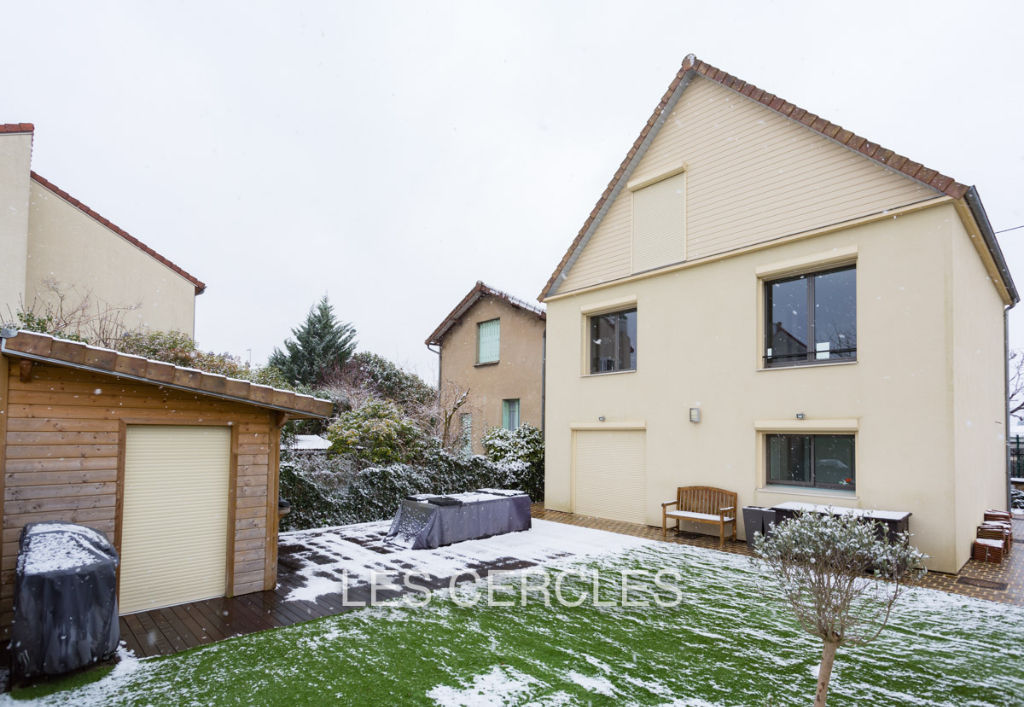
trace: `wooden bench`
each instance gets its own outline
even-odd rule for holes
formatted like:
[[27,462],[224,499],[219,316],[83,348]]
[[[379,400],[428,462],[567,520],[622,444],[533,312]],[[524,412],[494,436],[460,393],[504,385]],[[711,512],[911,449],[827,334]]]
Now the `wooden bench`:
[[[663,521],[663,536],[667,536],[667,526],[670,519],[675,519],[677,532],[682,520],[719,525],[720,533],[720,547],[724,546],[725,528],[727,524],[732,524],[731,540],[736,540],[736,519],[738,499],[737,493],[712,487],[700,486],[678,487],[676,500],[662,503]],[[674,510],[669,509],[674,506]]]

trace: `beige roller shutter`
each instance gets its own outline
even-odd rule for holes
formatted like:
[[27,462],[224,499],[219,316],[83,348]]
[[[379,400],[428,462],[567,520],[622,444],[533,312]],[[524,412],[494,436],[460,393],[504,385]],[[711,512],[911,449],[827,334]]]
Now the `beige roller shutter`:
[[230,465],[230,427],[131,425],[127,427],[122,526],[119,607],[123,614],[224,595],[226,588],[226,566]]
[[645,523],[645,433],[641,431],[610,431],[575,431],[574,480],[574,511],[579,514],[638,523]]

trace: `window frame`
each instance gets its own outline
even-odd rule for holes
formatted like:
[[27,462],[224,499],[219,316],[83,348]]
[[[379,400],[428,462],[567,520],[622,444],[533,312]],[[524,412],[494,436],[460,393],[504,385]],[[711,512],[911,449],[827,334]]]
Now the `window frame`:
[[[612,370],[593,370],[594,358],[593,349],[594,345],[592,329],[593,323],[596,318],[634,313],[636,317],[637,338],[638,340],[639,324],[638,308],[636,304],[631,304],[619,309],[588,313],[585,319],[586,352],[585,369],[588,376],[596,376],[614,374],[636,372],[638,365],[638,345],[636,340],[632,341],[636,360],[631,368],[616,368]],[[619,323],[616,319],[615,332],[615,354],[614,358],[617,363],[620,359],[619,352]]]
[[[766,369],[787,368],[811,365],[830,365],[856,362],[858,360],[856,343],[852,348],[830,350],[830,354],[837,353],[850,353],[852,356],[822,359],[817,358],[814,315],[815,311],[815,277],[852,270],[854,274],[854,289],[856,299],[856,283],[857,263],[853,262],[819,269],[812,269],[798,273],[763,280],[763,324],[764,330],[761,351],[762,367]],[[777,356],[770,356],[767,351],[772,347],[773,325],[771,288],[775,285],[805,279],[807,283],[807,352],[799,359],[797,355]],[[857,316],[855,299],[854,323],[856,332]]]
[[[838,490],[856,492],[857,486],[857,437],[856,433],[842,432],[764,432],[764,475],[766,487],[776,487],[797,486],[803,488]],[[815,439],[821,437],[841,437],[850,438],[852,445],[852,463],[851,474],[852,484],[843,484],[817,483],[815,471],[815,453],[814,449]],[[810,482],[791,480],[772,480],[771,475],[771,441],[773,437],[801,437],[809,439]]]
[[[477,322],[476,329],[476,357],[475,365],[479,366],[496,364],[500,362],[501,336],[500,317],[496,317],[485,321]],[[497,323],[498,333],[498,340],[497,351],[494,359],[484,360],[481,359],[481,335],[482,327],[492,323]]]
[[[521,426],[521,399],[518,398],[514,399],[502,399],[502,425],[503,429],[513,431],[517,429]],[[515,426],[510,426],[512,415],[512,403],[514,403],[515,413]]]

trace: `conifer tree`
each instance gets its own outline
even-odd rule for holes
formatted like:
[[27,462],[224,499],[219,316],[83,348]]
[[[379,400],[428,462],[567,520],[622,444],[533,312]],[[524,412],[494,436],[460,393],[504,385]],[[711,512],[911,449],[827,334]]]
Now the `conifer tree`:
[[356,347],[356,331],[352,324],[338,321],[326,295],[316,305],[311,308],[304,323],[291,331],[294,339],[287,339],[284,343],[285,351],[275,348],[269,359],[269,365],[279,369],[287,380],[294,383],[312,386],[318,384],[328,375],[341,368],[353,353]]

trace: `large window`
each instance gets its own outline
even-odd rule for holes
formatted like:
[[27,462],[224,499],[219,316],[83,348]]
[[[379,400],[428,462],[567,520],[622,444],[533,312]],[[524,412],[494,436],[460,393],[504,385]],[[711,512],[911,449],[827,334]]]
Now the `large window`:
[[766,326],[765,365],[773,367],[856,359],[856,270],[854,266],[767,282],[765,286]]
[[477,364],[495,363],[499,361],[500,347],[500,318],[487,321],[477,324]]
[[818,435],[768,434],[766,438],[767,460],[767,483],[772,484],[799,485],[828,488],[855,489],[854,435]]
[[502,427],[508,430],[516,430],[520,425],[520,399],[506,399],[502,401]]
[[637,309],[633,309],[592,316],[589,320],[590,346],[590,374],[620,371],[636,370],[637,343]]

